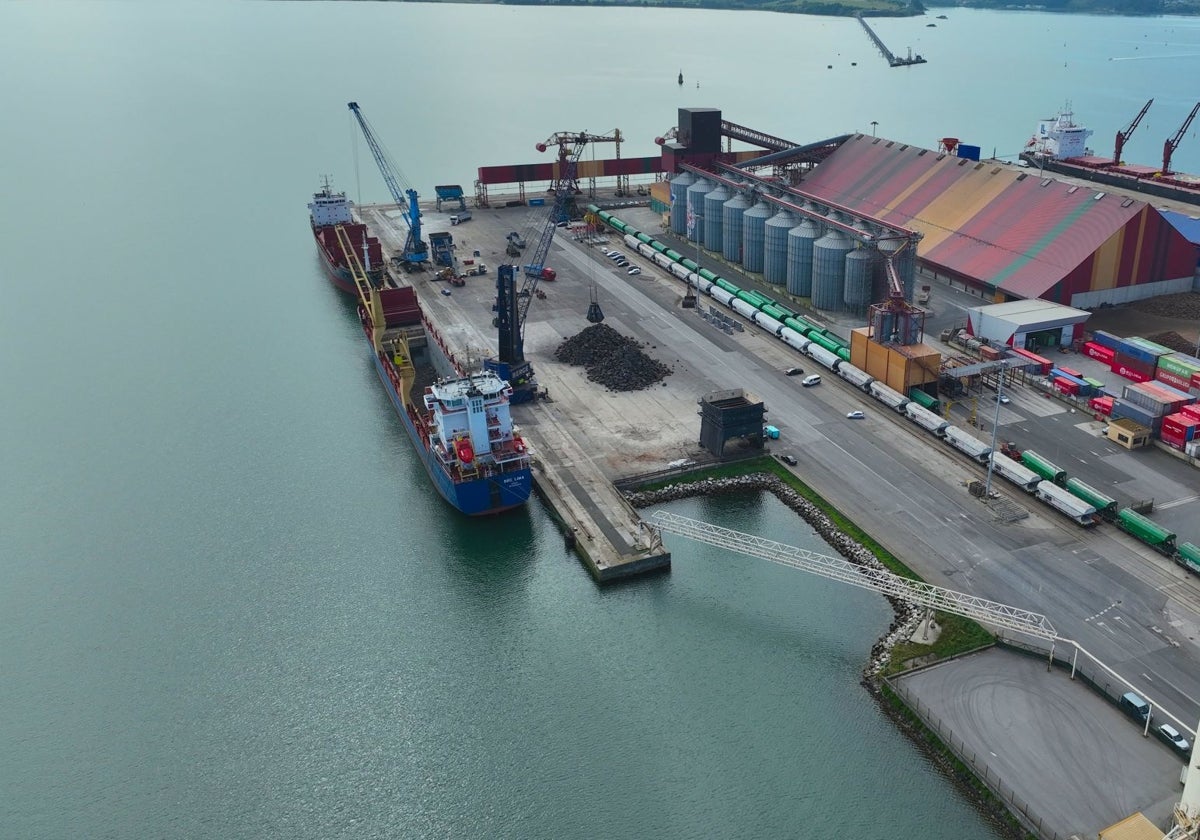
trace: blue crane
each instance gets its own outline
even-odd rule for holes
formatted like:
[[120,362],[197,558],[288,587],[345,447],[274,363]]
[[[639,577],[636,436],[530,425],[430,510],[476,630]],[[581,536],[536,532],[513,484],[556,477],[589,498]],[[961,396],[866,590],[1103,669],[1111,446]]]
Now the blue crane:
[[523,351],[523,336],[526,317],[532,300],[536,296],[539,280],[555,280],[555,271],[544,265],[558,225],[569,218],[569,209],[576,191],[576,174],[578,163],[589,138],[586,133],[558,133],[551,140],[559,144],[559,168],[554,184],[555,196],[543,228],[524,270],[524,280],[519,291],[516,287],[517,273],[513,265],[501,265],[497,273],[497,293],[495,325],[498,329],[499,358],[485,362],[485,367],[494,371],[513,387],[512,403],[529,402],[535,397],[537,386],[530,363],[525,359]]
[[349,102],[348,107],[354,114],[375,160],[394,200],[399,208],[408,230],[408,234],[401,256],[407,267],[422,267],[429,259],[428,247],[422,239],[418,193],[405,183],[406,189],[402,189],[400,176],[390,157],[377,140],[369,123],[361,112],[357,102]]

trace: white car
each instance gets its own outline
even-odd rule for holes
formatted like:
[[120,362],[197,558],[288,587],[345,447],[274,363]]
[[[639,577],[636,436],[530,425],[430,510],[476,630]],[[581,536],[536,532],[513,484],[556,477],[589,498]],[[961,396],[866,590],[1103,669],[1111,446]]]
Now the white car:
[[864,419],[865,415],[863,411],[859,410],[849,412],[847,415],[847,419]]
[[627,274],[632,275],[638,275],[642,273],[640,268],[637,266],[633,266],[627,269]]
[[1184,737],[1172,726],[1168,724],[1161,724],[1158,728],[1159,732],[1177,752],[1186,756],[1190,750],[1190,742]]
[[1008,405],[1011,401],[1009,397],[1005,395],[998,395],[997,400],[1000,404],[1004,405]]
[[812,387],[821,384],[821,377],[817,374],[813,374],[806,376],[801,382],[802,387]]

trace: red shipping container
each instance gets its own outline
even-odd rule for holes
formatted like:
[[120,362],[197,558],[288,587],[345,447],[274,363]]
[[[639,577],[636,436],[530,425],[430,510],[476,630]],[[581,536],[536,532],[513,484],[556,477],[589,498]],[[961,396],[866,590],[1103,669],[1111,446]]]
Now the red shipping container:
[[1114,350],[1092,342],[1088,342],[1083,345],[1083,351],[1085,355],[1111,365],[1115,352]]
[[1139,372],[1147,378],[1141,381],[1152,379],[1156,366],[1155,362],[1147,362],[1143,360],[1118,351],[1114,354],[1113,365],[1119,364],[1128,369]]
[[1059,377],[1055,377],[1053,381],[1054,387],[1062,393],[1073,396],[1078,395],[1080,387],[1079,383]]
[[1171,414],[1163,417],[1162,429],[1164,433],[1168,432],[1174,435],[1185,436],[1185,426],[1181,421],[1187,419],[1186,415],[1176,414]]
[[1113,399],[1110,397],[1095,397],[1089,400],[1089,409],[1105,416],[1110,416],[1113,408]]
[[1196,404],[1184,405],[1180,410],[1180,413],[1187,415],[1190,417],[1200,420],[1200,405]]
[[1138,383],[1149,381],[1151,378],[1149,374],[1136,368],[1130,367],[1122,361],[1117,360],[1123,355],[1118,353],[1111,365],[1110,371]]
[[1174,448],[1182,450],[1186,442],[1182,434],[1178,434],[1173,432],[1169,432],[1164,426],[1160,432],[1160,439],[1165,443]]
[[1082,373],[1076,370],[1061,365],[1057,367],[1060,371],[1071,376],[1082,379],[1084,377]]
[[1186,391],[1191,387],[1190,381],[1175,373],[1159,367],[1155,372],[1155,379],[1161,381],[1170,386],[1181,390]]

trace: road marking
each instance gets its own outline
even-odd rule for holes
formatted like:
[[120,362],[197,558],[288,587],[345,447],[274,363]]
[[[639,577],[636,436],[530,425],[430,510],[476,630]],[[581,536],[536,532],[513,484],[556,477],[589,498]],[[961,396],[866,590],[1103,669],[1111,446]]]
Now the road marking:
[[1200,495],[1193,495],[1168,502],[1154,505],[1158,509],[1165,509],[1179,506],[1193,502],[1200,499]]

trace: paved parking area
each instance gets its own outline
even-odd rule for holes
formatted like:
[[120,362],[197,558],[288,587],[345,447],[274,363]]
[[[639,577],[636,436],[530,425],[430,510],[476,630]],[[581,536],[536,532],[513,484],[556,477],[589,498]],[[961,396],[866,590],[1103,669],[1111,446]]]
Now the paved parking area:
[[1058,668],[1048,671],[1046,661],[998,648],[994,648],[893,679],[928,721],[940,721],[945,741],[960,745],[969,765],[973,757],[978,775],[998,778],[1057,836],[1095,837],[1100,830],[1139,810],[1160,827],[1168,824],[1172,809],[1181,793],[1182,760],[1154,737],[1144,738],[1139,727],[1081,680],[1070,680],[1068,672]]

